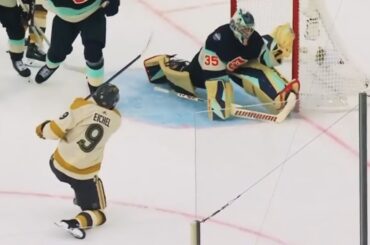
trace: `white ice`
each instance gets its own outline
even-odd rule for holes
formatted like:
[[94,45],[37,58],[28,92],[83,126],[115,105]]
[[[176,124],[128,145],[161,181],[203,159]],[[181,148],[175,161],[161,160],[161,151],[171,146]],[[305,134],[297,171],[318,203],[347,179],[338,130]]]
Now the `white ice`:
[[[113,82],[121,88],[121,101],[119,107],[124,116],[122,126],[107,146],[100,176],[104,182],[108,205],[106,212],[108,220],[105,225],[88,231],[86,240],[77,240],[52,224],[61,219],[74,217],[80,210],[72,204],[73,191],[67,185],[59,182],[49,169],[48,160],[58,142],[41,140],[34,134],[37,123],[60,116],[75,97],[88,95],[84,74],[68,70],[62,65],[50,80],[41,85],[24,81],[17,76],[6,53],[8,41],[3,27],[0,31],[1,68],[0,77],[0,147],[1,151],[0,192],[0,244],[7,245],[30,244],[34,245],[79,244],[181,245],[190,244],[190,224],[196,219],[202,220],[226,205],[225,209],[201,225],[202,245],[275,245],[353,245],[359,243],[358,131],[358,110],[335,112],[304,112],[293,116],[280,125],[250,121],[237,120],[210,123],[204,111],[206,106],[155,92],[148,82],[140,59]],[[107,79],[140,53],[151,33],[154,37],[143,58],[162,53],[175,54],[189,60],[197,52],[208,33],[219,25],[228,21],[228,1],[206,0],[127,0],[122,2],[119,15],[108,19],[107,45],[104,51]],[[336,18],[335,27],[353,60],[361,70],[369,75],[370,59],[370,35],[368,29],[370,3],[364,0],[326,0],[331,18]],[[75,43],[73,53],[66,59],[67,64],[84,67],[82,47],[79,38]],[[53,18],[49,14],[48,23]]]

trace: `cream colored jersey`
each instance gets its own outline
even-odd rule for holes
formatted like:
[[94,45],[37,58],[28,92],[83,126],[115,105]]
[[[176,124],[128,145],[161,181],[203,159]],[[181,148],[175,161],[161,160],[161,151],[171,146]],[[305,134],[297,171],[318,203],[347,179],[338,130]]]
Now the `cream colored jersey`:
[[48,139],[60,139],[58,146],[54,154],[54,164],[57,169],[70,177],[81,180],[93,178],[99,172],[103,156],[105,145],[110,137],[119,127],[121,123],[121,114],[116,110],[110,110],[99,106],[92,100],[85,100],[82,98],[77,98],[70,106],[69,111],[65,112],[61,117],[46,124],[43,129],[43,136]]
[[12,8],[16,6],[17,6],[17,0],[0,0],[0,6],[2,6]]

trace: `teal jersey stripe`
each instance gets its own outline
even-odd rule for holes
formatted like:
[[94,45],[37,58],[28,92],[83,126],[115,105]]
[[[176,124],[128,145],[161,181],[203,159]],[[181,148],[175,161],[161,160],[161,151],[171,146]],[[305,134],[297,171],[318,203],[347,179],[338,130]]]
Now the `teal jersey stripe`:
[[47,4],[51,11],[58,15],[58,16],[62,18],[65,17],[65,18],[78,16],[87,14],[88,13],[93,13],[98,9],[100,8],[101,0],[96,0],[89,5],[85,7],[79,9],[71,7],[63,6],[65,7],[57,6],[55,5],[52,0],[45,0],[45,4]]

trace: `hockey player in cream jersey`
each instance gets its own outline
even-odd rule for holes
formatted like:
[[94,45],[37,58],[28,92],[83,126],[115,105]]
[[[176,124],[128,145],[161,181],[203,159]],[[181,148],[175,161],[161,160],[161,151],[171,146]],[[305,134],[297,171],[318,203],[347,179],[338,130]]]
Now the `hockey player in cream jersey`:
[[74,219],[60,221],[57,224],[63,227],[76,237],[81,239],[85,237],[85,229],[100,225],[104,223],[106,219],[103,209],[106,207],[106,200],[102,180],[97,176],[101,167],[105,145],[112,134],[119,128],[121,121],[121,114],[114,108],[119,99],[119,89],[113,84],[102,85],[92,96],[92,99],[86,100],[82,98],[78,98],[70,105],[70,109],[57,119],[53,120],[47,120],[36,127],[36,132],[39,137],[45,139],[55,139],[59,140],[58,146],[51,158],[50,163],[50,167],[58,179],[62,182],[68,183],[75,192],[75,196],[74,203],[79,206],[82,210]]

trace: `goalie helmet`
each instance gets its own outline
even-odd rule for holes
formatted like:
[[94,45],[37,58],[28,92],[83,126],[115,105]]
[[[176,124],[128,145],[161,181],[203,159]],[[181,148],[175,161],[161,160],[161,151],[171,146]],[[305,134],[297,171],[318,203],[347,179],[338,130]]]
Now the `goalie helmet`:
[[119,89],[114,85],[109,83],[101,86],[92,94],[92,96],[95,101],[98,105],[108,109],[113,109],[116,105],[118,102],[120,97],[119,93]]
[[249,12],[241,9],[238,9],[234,14],[231,19],[230,23],[230,27],[234,34],[237,39],[245,46],[248,44],[248,40],[254,31],[254,19],[253,15]]
[[293,43],[295,36],[294,32],[289,23],[288,23],[281,25],[277,26],[271,35],[282,50],[283,52],[283,57],[289,57],[292,52],[293,44]]

